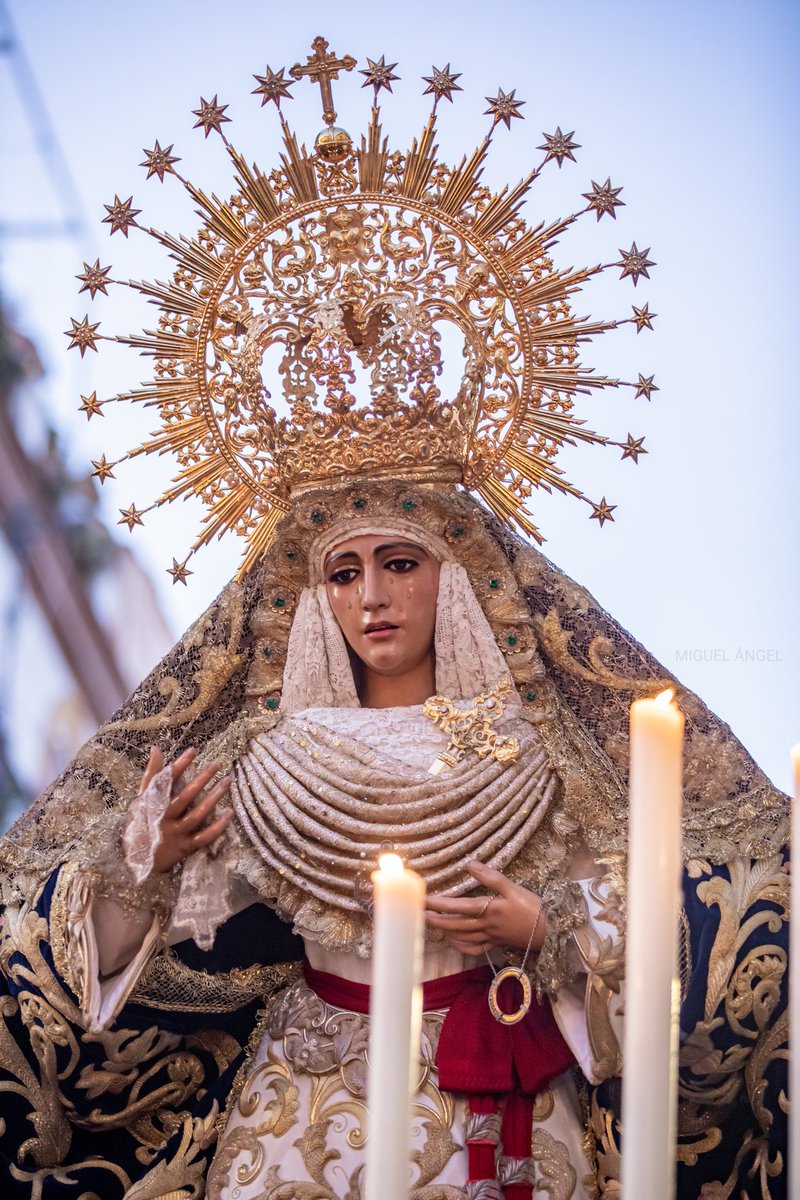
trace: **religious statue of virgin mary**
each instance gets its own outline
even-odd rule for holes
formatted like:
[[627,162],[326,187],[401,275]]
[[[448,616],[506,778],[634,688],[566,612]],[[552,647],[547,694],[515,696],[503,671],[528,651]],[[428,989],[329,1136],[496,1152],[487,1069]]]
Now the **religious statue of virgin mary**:
[[[280,105],[304,76],[322,87],[324,126],[310,154],[282,118],[285,153],[269,174],[248,163],[226,136],[224,105],[201,100],[197,126],[223,138],[237,183],[228,202],[208,196],[178,175],[171,147],[147,152],[148,174],[178,177],[199,207],[202,225],[191,238],[151,231],[177,262],[170,283],[132,284],[159,308],[158,329],[122,339],[155,359],[153,381],[122,397],[154,404],[163,426],[134,454],[173,451],[180,470],[164,500],[197,493],[209,511],[194,548],[232,528],[248,542],[241,572],[2,842],[0,1089],[3,1195],[52,1200],[356,1200],[364,1191],[373,867],[391,849],[426,880],[423,1010],[408,1185],[413,1200],[619,1198],[629,715],[631,701],[672,687],[686,719],[677,1195],[683,1200],[786,1198],[786,803],[725,726],[533,544],[532,489],[554,489],[587,502],[601,526],[614,506],[588,500],[554,462],[563,443],[614,444],[635,463],[643,441],[593,434],[573,410],[579,393],[624,383],[595,376],[577,358],[582,343],[621,322],[577,318],[569,299],[599,269],[557,269],[553,247],[580,213],[550,224],[527,224],[520,207],[543,165],[573,157],[572,135],[546,134],[542,163],[517,185],[494,193],[480,179],[495,130],[519,114],[513,91],[490,101],[491,132],[453,169],[437,159],[436,106],[459,88],[449,66],[426,78],[433,114],[408,152],[389,151],[377,100],[397,77],[383,59],[363,70],[376,98],[360,147],[336,123],[331,83],[357,64],[317,38],[307,64],[257,77],[262,102]],[[587,194],[584,214],[613,215],[619,190],[606,183]],[[132,199],[107,206],[112,233],[140,229]],[[634,244],[616,265],[635,285],[653,263]],[[87,315],[69,333],[81,354],[103,337]],[[99,261],[80,277],[92,297],[110,281]],[[463,370],[451,387],[443,359],[457,338]],[[189,557],[173,561],[173,579],[186,581]],[[122,519],[133,528],[147,510],[131,505]],[[641,330],[651,322],[646,304],[629,319]],[[95,462],[101,481],[118,464]],[[655,386],[640,374],[637,395]]]

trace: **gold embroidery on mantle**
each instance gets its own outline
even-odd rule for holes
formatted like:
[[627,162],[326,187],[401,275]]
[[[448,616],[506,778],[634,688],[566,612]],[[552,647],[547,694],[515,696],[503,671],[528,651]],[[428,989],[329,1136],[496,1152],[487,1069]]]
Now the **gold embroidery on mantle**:
[[621,1151],[619,1143],[619,1132],[613,1111],[598,1104],[596,1093],[593,1093],[591,1099],[590,1124],[596,1143],[597,1180],[598,1194],[601,1200],[619,1200],[621,1193]]
[[541,646],[550,658],[572,674],[590,683],[599,684],[608,688],[644,695],[655,694],[668,687],[675,687],[676,682],[671,676],[651,677],[639,679],[615,673],[608,665],[607,661],[614,649],[613,644],[607,636],[599,634],[592,639],[586,651],[587,667],[571,653],[570,648],[573,632],[563,626],[558,611],[552,607],[544,618],[536,619],[535,626]]
[[[186,723],[205,711],[219,694],[245,660],[239,649],[241,641],[244,618],[240,589],[233,587],[224,593],[217,617],[230,622],[230,633],[227,645],[215,644],[204,646],[204,635],[211,625],[210,619],[207,615],[194,625],[184,639],[184,645],[197,649],[200,655],[200,663],[192,673],[190,681],[166,674],[159,683],[159,691],[168,698],[165,706],[151,715],[139,719],[127,717],[107,723],[107,731],[124,725],[127,730],[154,730]],[[197,691],[191,703],[180,708],[181,693],[188,681]]]
[[214,1101],[209,1113],[203,1118],[184,1117],[180,1125],[181,1135],[180,1140],[171,1158],[160,1161],[125,1193],[125,1200],[200,1200],[205,1191],[204,1179],[207,1160],[207,1151],[216,1138],[215,1128],[218,1115],[218,1103]]
[[[786,952],[774,941],[788,915],[789,878],[781,871],[782,857],[776,854],[761,861],[735,857],[727,866],[728,874],[712,874],[711,864],[697,859],[690,864],[690,874],[698,880],[696,895],[706,906],[719,908],[719,922],[708,961],[706,997],[702,1019],[682,1038],[679,1083],[680,1111],[679,1136],[694,1139],[678,1147],[679,1160],[691,1166],[721,1142],[723,1126],[732,1105],[748,1101],[764,1135],[755,1126],[746,1133],[729,1176],[704,1185],[710,1200],[733,1200],[742,1162],[752,1159],[746,1170],[761,1200],[769,1200],[773,1194],[769,1180],[780,1178],[786,1166],[779,1152],[771,1159],[769,1130],[773,1119],[765,1104],[768,1068],[775,1059],[787,1057],[788,1019],[785,1011],[772,1023],[786,969]],[[715,1031],[728,1027],[739,1040],[716,1046]],[[743,947],[759,930],[764,938],[742,953]]]

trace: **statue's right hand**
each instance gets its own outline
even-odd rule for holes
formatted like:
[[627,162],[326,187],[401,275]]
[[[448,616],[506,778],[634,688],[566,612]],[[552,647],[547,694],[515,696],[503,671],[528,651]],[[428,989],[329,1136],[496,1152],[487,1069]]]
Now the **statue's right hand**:
[[[231,777],[224,777],[212,786],[208,786],[219,769],[219,764],[211,762],[184,784],[183,777],[196,756],[196,749],[189,748],[175,760],[171,767],[172,777],[171,800],[164,812],[161,822],[161,840],[154,856],[154,872],[165,872],[198,850],[212,844],[225,830],[232,816],[230,808],[214,819],[215,806],[230,787]],[[153,747],[140,786],[140,793],[145,790],[155,775],[165,767],[163,755],[158,747]]]

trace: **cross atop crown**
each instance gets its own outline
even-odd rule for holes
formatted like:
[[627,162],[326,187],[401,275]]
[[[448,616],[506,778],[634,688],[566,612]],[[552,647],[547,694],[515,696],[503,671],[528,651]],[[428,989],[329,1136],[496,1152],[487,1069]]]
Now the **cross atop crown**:
[[333,103],[331,81],[338,78],[340,70],[351,71],[356,65],[356,59],[348,54],[339,60],[334,53],[328,51],[329,43],[325,38],[317,36],[312,43],[313,54],[308,56],[306,65],[296,64],[290,69],[290,75],[297,80],[308,77],[312,83],[319,84],[323,103],[323,119],[327,126],[333,126],[337,116]]

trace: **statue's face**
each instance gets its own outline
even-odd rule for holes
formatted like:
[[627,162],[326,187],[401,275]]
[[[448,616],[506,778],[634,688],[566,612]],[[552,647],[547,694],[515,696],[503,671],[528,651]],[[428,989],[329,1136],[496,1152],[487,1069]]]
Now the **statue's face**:
[[348,644],[367,669],[381,675],[398,677],[413,671],[428,659],[432,659],[439,578],[439,562],[420,546],[396,534],[356,536],[339,543],[325,559],[325,575],[328,597],[333,611]]

